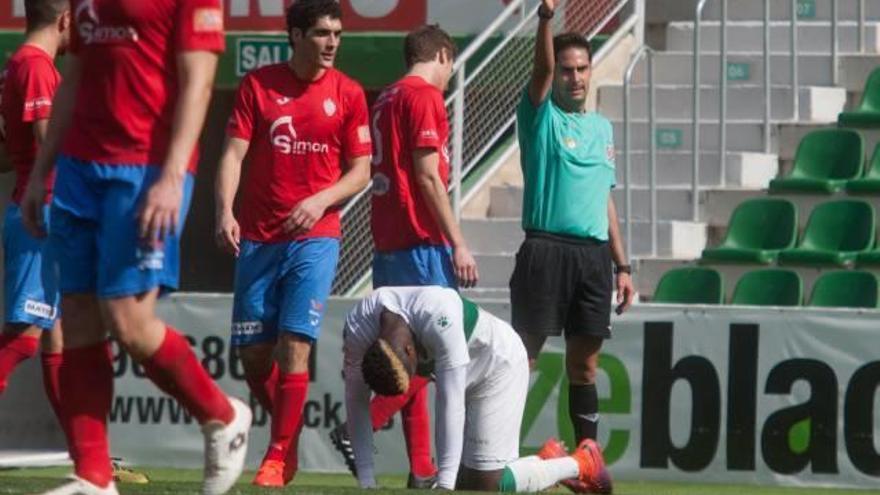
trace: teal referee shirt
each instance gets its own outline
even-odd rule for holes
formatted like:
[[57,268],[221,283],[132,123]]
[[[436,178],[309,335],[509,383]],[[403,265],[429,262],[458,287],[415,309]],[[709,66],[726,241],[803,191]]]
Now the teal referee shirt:
[[554,103],[549,93],[540,106],[534,107],[526,89],[523,94],[517,112],[518,136],[521,153],[521,165],[525,184],[523,201],[522,226],[524,230],[535,230],[584,238],[588,237],[607,242],[609,226],[607,209],[610,191],[616,184],[612,123],[598,113],[566,113]]

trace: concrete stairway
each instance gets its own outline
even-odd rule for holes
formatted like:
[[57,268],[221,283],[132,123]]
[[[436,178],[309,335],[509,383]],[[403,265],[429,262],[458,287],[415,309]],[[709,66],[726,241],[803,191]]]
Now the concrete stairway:
[[[769,154],[763,144],[763,0],[733,0],[728,2],[728,70],[737,72],[736,77],[729,77],[726,176],[723,182],[718,151],[719,77],[720,68],[718,11],[712,0],[707,6],[701,31],[702,57],[701,91],[700,194],[695,198],[692,192],[692,92],[693,0],[653,0],[648,3],[648,37],[659,51],[655,59],[658,128],[657,167],[658,201],[657,256],[650,256],[651,237],[648,157],[647,88],[643,63],[636,70],[632,95],[633,120],[630,162],[633,212],[632,241],[638,293],[650,296],[660,275],[668,268],[694,262],[705,246],[721,240],[731,211],[744,199],[765,195],[769,180],[790,167],[800,138],[809,131],[834,124],[838,113],[858,101],[867,74],[880,63],[880,2],[867,2],[866,54],[850,54],[857,49],[856,0],[840,0],[840,85],[832,87],[830,0],[816,0],[816,10],[799,23],[799,109],[795,120],[790,68],[791,59],[788,2],[772,2],[771,45],[771,138]],[[513,156],[503,178],[485,185],[488,206],[477,217],[463,221],[464,233],[477,257],[481,276],[480,289],[469,291],[473,297],[505,298],[517,248],[523,237],[519,224],[522,201],[522,184],[518,169],[518,156]],[[624,183],[623,128],[623,87],[619,82],[598,86],[598,110],[613,122],[616,142],[618,183]],[[831,198],[802,196],[792,198],[799,204],[803,222],[815,204]],[[737,267],[722,267],[730,290],[740,275]],[[622,219],[624,212],[623,189],[613,192]],[[867,133],[869,147],[880,141],[880,133]],[[817,274],[803,269],[808,289]],[[691,220],[694,200],[699,210],[698,223]]]

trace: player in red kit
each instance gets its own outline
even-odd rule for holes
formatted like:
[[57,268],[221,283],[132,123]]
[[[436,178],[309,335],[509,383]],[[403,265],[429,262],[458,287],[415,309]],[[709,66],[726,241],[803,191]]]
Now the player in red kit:
[[[25,186],[29,178],[38,147],[45,137],[53,98],[61,79],[54,65],[54,58],[66,49],[69,38],[70,15],[67,0],[34,0],[26,3],[26,31],[24,43],[12,54],[0,77],[0,171],[15,171],[15,185],[5,215],[3,229],[5,318],[3,332],[0,336],[0,395],[5,390],[9,376],[18,364],[37,353],[38,347],[42,347],[41,358],[45,391],[57,417],[61,418],[58,384],[61,359],[61,323],[56,319],[58,302],[57,279],[48,263],[44,270],[45,241],[29,235],[23,224],[20,205]],[[48,216],[48,205],[44,205],[41,213]],[[47,190],[51,190],[52,177],[46,183]]]
[[[478,278],[477,267],[456,221],[448,196],[450,162],[448,149],[449,127],[443,95],[452,73],[455,45],[451,37],[436,25],[428,25],[409,33],[404,42],[404,53],[408,71],[404,77],[384,90],[374,105],[371,123],[374,141],[371,226],[376,251],[373,264],[373,287],[434,285],[453,289],[473,287]],[[380,429],[397,411],[401,412],[411,470],[407,486],[414,488],[427,488],[435,485],[437,469],[431,459],[430,422],[427,407],[427,385],[429,378],[416,374],[406,393],[394,397],[376,396],[370,404],[373,429]],[[351,470],[355,471],[353,451],[343,426],[331,432],[331,439]]]
[[[344,201],[366,187],[369,177],[371,145],[366,100],[361,86],[333,68],[341,33],[341,8],[335,0],[298,0],[286,11],[287,28],[294,55],[290,62],[266,66],[249,73],[240,84],[227,130],[228,137],[216,183],[217,244],[237,257],[231,337],[241,356],[250,389],[272,416],[270,443],[253,483],[260,486],[280,487],[292,481],[298,466],[297,449],[309,384],[308,361],[313,343],[318,339],[322,319],[336,269],[341,232],[339,208]],[[233,213],[233,203],[238,188],[243,160],[249,163],[237,217]]]
[[179,240],[192,190],[197,159],[196,144],[206,113],[219,54],[224,48],[221,0],[70,0],[73,22],[69,58],[57,93],[46,139],[40,150],[22,202],[25,223],[34,235],[45,235],[46,229],[39,212],[47,195],[45,181],[54,168],[57,173],[50,215],[48,249],[58,261],[65,332],[60,384],[65,426],[75,470],[74,480],[48,494],[115,494],[108,448],[107,419],[113,396],[113,372],[107,337],[109,333],[143,367],[148,378],[183,405],[199,422],[205,437],[204,495],[228,492],[243,468],[251,413],[246,404],[226,396],[204,371],[186,339],[156,316],[155,305],[160,294],[177,288],[179,275]]

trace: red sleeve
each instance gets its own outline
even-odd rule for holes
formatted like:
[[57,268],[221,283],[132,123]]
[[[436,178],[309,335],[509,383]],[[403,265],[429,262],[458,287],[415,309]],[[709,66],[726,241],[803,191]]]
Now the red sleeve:
[[350,82],[345,92],[346,98],[346,113],[343,131],[343,142],[342,147],[344,156],[348,159],[370,155],[372,150],[372,144],[369,126],[369,115],[364,92],[360,85]]
[[210,51],[219,53],[224,51],[225,45],[223,26],[223,12],[220,0],[179,0],[178,7],[178,16],[176,28],[176,46],[178,51]]
[[22,65],[16,73],[16,83],[19,87],[23,103],[21,117],[21,121],[25,123],[48,119],[51,113],[53,98],[59,82],[59,78],[55,68],[48,61],[40,59],[34,59],[29,63]]
[[440,131],[442,122],[446,119],[446,111],[441,98],[432,92],[418,92],[408,99],[409,124],[408,129],[411,134],[409,139],[413,149],[424,148],[442,150],[444,143],[441,139]]
[[227,136],[250,141],[253,135],[257,106],[256,97],[253,86],[253,76],[247,75],[242,80],[236,94],[231,115],[227,125]]

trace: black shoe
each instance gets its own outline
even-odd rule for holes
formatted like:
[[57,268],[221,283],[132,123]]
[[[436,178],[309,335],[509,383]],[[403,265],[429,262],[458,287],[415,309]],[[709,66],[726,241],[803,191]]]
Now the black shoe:
[[352,445],[347,433],[347,428],[346,423],[342,423],[331,431],[329,435],[331,441],[335,448],[343,457],[347,467],[353,476],[357,477],[357,473]]
[[424,478],[416,476],[410,472],[408,477],[407,488],[412,489],[433,489],[437,487],[437,478],[436,474],[429,477]]

